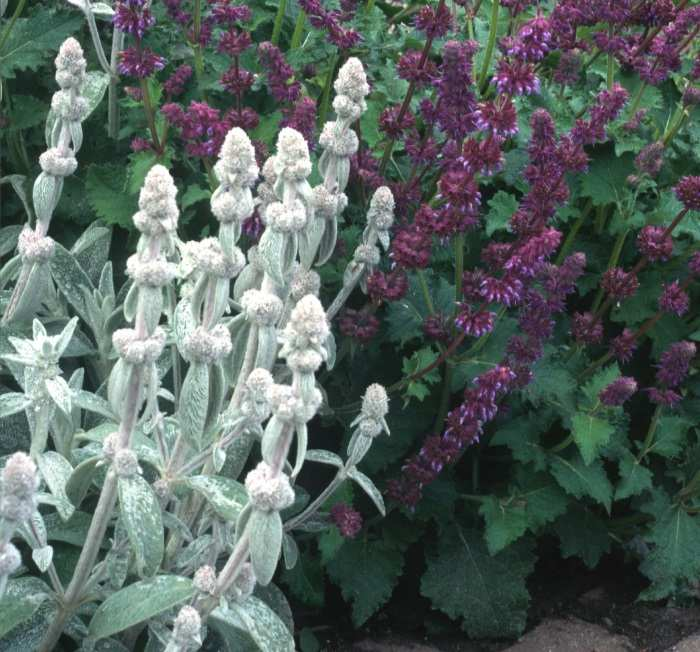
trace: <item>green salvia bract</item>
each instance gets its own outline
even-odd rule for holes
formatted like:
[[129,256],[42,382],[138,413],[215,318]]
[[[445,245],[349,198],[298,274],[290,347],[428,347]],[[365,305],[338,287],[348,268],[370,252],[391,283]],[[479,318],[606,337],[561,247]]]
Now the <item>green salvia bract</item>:
[[[38,317],[33,319],[32,338],[9,337],[14,352],[1,356],[22,391],[0,395],[0,417],[26,412],[31,432],[30,454],[17,453],[5,463],[0,498],[0,593],[11,585],[22,561],[11,537],[22,536],[32,549],[34,561],[50,582],[27,600],[27,619],[41,603],[50,604],[55,613],[37,649],[50,651],[69,627],[74,637],[76,617],[83,603],[101,603],[77,631],[87,649],[100,639],[111,639],[128,629],[148,627],[149,637],[168,652],[200,649],[209,626],[223,635],[233,630],[262,650],[294,649],[293,635],[273,607],[256,594],[256,587],[271,584],[281,558],[290,569],[299,557],[293,531],[305,528],[344,480],[353,479],[384,514],[382,495],[358,467],[377,435],[387,432],[388,395],[381,385],[368,386],[344,460],[329,451],[308,449],[308,425],[325,401],[316,375],[323,365],[332,369],[336,348],[329,322],[380,260],[379,242],[386,250],[395,202],[388,188],[380,187],[371,199],[363,238],[345,272],[343,286],[327,311],[319,300],[320,276],[311,268],[326,261],[336,244],[339,218],[345,208],[350,159],[359,145],[352,126],[366,108],[364,98],[370,90],[360,61],[352,57],[340,68],[335,86],[337,120],[326,123],[321,139],[320,186],[309,185],[312,164],[304,137],[292,128],[281,129],[275,153],[264,163],[261,183],[252,144],[244,131],[235,127],[226,136],[213,171],[219,183],[211,198],[211,210],[219,225],[217,235],[184,243],[178,237],[177,186],[166,167],[156,164],[146,174],[133,223],[140,234],[135,253],[127,260],[125,288],[115,293],[110,263],[104,265],[96,288],[85,287],[76,294],[60,272],[46,267],[55,247],[46,232],[65,176],[75,169],[86,105],[80,93],[87,73],[79,44],[68,38],[57,57],[57,79],[61,88],[52,105],[51,138],[34,191],[35,229],[25,228],[18,241],[22,267],[3,321],[21,328],[28,318],[41,314],[41,292],[47,293],[62,319],[62,330],[51,336]],[[54,506],[63,521],[77,513],[90,491],[98,493],[79,558],[65,587],[56,573],[39,504]],[[100,385],[94,394],[83,389],[83,369],[64,379],[60,360],[86,327],[91,331],[99,353],[92,369]],[[335,476],[313,501],[298,504],[297,479],[306,461],[336,467]],[[257,207],[266,227],[259,243],[245,254],[238,246],[243,224]],[[43,266],[42,286],[25,280]],[[73,253],[63,250],[62,257],[79,270]],[[252,468],[238,480],[252,453]],[[67,320],[70,305],[79,315]]]

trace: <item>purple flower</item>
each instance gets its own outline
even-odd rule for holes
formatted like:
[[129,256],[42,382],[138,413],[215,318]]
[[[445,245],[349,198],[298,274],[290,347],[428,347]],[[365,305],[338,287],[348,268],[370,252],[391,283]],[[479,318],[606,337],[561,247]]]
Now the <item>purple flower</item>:
[[166,59],[145,48],[139,52],[135,47],[130,47],[119,53],[118,72],[123,75],[135,77],[141,79],[148,77],[156,71],[162,70],[166,64]]
[[476,311],[466,304],[460,304],[461,310],[455,320],[456,327],[468,335],[475,337],[479,337],[492,331],[495,323],[495,313],[487,311],[481,310]]
[[623,377],[618,378],[602,390],[599,395],[600,402],[608,406],[620,406],[625,402],[637,391],[638,387],[636,380],[631,377]]
[[510,97],[502,95],[492,101],[480,103],[474,113],[475,123],[478,129],[485,131],[490,131],[494,134],[504,136],[513,136],[518,133],[517,111]]
[[700,176],[686,176],[680,180],[674,189],[676,195],[678,199],[684,206],[687,210],[700,211]]
[[700,105],[700,88],[690,86],[685,89],[682,98],[682,102],[685,107],[694,107]]
[[576,312],[573,317],[572,333],[577,342],[581,344],[595,344],[601,342],[603,335],[603,327],[599,320],[596,319],[593,314],[589,312],[581,313]]
[[439,313],[427,316],[423,322],[422,328],[425,335],[429,338],[442,342],[447,342],[450,338],[450,323],[448,317],[443,313]]
[[289,126],[300,132],[304,137],[312,150],[315,140],[314,134],[316,125],[316,103],[314,99],[308,96],[302,96],[296,101],[291,109],[283,109],[284,117],[280,124],[281,127]]
[[119,0],[116,4],[114,10],[113,22],[116,28],[137,38],[142,39],[148,29],[154,25],[155,21],[145,0]]
[[430,82],[437,72],[435,64],[428,59],[422,61],[422,52],[415,50],[410,50],[401,55],[397,64],[397,72],[399,77],[409,82],[413,82],[419,87]]
[[688,295],[676,280],[671,283],[663,285],[662,293],[659,299],[659,307],[662,311],[682,316],[688,311],[690,301]]
[[619,362],[624,363],[628,362],[632,359],[633,355],[637,348],[635,333],[625,327],[622,333],[611,341],[610,352]]
[[602,289],[609,294],[616,300],[620,300],[628,298],[634,295],[639,287],[639,283],[635,274],[631,272],[625,272],[621,267],[616,267],[608,270],[604,273],[601,282]]
[[561,54],[557,67],[554,71],[553,76],[553,80],[557,83],[563,86],[568,85],[573,85],[577,83],[580,77],[582,65],[581,55],[576,51],[564,51]]
[[408,279],[404,270],[400,268],[397,268],[388,273],[377,270],[368,276],[367,281],[367,293],[374,301],[378,302],[383,300],[388,301],[396,301],[402,298],[408,292]]
[[390,139],[397,139],[401,137],[405,131],[412,128],[415,124],[415,118],[411,111],[407,109],[400,117],[400,106],[394,106],[385,108],[380,115],[378,122],[379,129]]
[[414,226],[409,226],[401,229],[396,233],[392,241],[391,246],[390,257],[399,265],[406,269],[423,268],[427,267],[429,263],[432,245],[432,240],[430,236]]
[[513,96],[539,93],[540,88],[540,84],[539,80],[535,74],[534,65],[517,60],[509,62],[507,59],[501,59],[498,63],[494,79],[499,93]]
[[189,65],[183,64],[178,67],[163,84],[163,88],[168,96],[174,97],[183,93],[185,84],[192,77],[192,69]]
[[507,54],[525,62],[540,62],[550,50],[552,33],[550,23],[548,19],[542,16],[537,16],[524,24],[520,29],[512,45],[506,50]]
[[219,41],[217,48],[219,52],[224,53],[231,57],[239,56],[251,45],[252,41],[250,33],[246,31],[231,28],[223,33]]
[[523,282],[515,276],[506,273],[503,277],[499,278],[488,276],[482,279],[480,289],[481,295],[488,303],[499,303],[507,307],[511,307],[520,303],[522,299]]
[[700,251],[696,251],[691,257],[689,261],[688,266],[690,273],[696,276],[700,275]]
[[665,235],[665,230],[663,227],[648,225],[641,229],[637,239],[637,245],[641,253],[645,256],[652,262],[669,260],[673,252],[673,241],[670,235]]
[[658,381],[667,387],[676,387],[685,379],[689,371],[690,365],[697,352],[697,347],[693,342],[685,341],[681,341],[673,344],[665,351],[661,355],[656,376]]
[[258,53],[262,64],[266,71],[268,87],[274,99],[279,102],[293,102],[297,100],[300,94],[301,86],[300,82],[294,79],[294,70],[286,62],[280,49],[269,42],[263,42],[258,47]]
[[663,165],[665,147],[663,141],[658,141],[645,146],[639,153],[635,159],[635,166],[640,173],[645,173],[654,179],[659,173]]
[[234,64],[223,74],[220,81],[222,86],[230,93],[237,96],[241,95],[247,91],[254,83],[254,77],[252,73],[238,65]]
[[343,537],[352,539],[358,534],[362,527],[362,518],[360,513],[353,509],[348,505],[344,503],[336,503],[330,510],[330,519],[337,527]]
[[229,27],[238,22],[245,22],[250,20],[252,16],[250,8],[245,5],[232,5],[225,1],[215,3],[211,13],[213,21],[217,24]]

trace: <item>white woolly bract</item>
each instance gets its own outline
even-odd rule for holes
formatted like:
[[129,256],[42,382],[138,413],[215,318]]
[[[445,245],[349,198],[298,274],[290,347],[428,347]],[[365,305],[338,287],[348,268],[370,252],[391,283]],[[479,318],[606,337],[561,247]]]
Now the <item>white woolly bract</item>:
[[256,162],[254,147],[245,132],[240,127],[235,127],[227,133],[219,153],[219,159],[214,167],[217,177],[222,184],[241,187],[251,187],[255,182],[259,174],[259,169]]
[[300,231],[306,226],[307,220],[306,210],[301,200],[295,199],[291,204],[287,204],[279,202],[270,203],[265,210],[266,224],[276,231],[284,233],[291,233]]
[[209,237],[198,242],[196,241],[187,242],[183,249],[183,267],[190,266],[205,274],[224,279],[230,279],[238,275],[245,265],[245,257],[238,247],[234,247],[231,258],[225,254],[219,240],[214,237]]
[[79,122],[83,120],[88,110],[88,103],[86,99],[74,93],[64,90],[60,90],[53,94],[51,102],[51,108],[62,119],[69,122]]
[[385,186],[380,186],[374,193],[370,201],[370,206],[366,216],[369,223],[374,225],[376,229],[382,231],[387,230],[393,225],[394,217],[395,201],[391,190]]
[[302,181],[311,174],[312,165],[310,160],[308,146],[302,134],[290,127],[285,127],[280,131],[277,142],[277,153],[272,163],[274,171],[277,176],[290,181]]
[[389,399],[385,388],[377,382],[368,386],[362,400],[362,413],[368,417],[376,419],[382,419],[388,414],[389,408]]
[[39,479],[36,465],[32,459],[26,454],[22,452],[16,452],[7,459],[2,474],[2,490],[4,497],[9,495],[28,500],[33,498],[39,486]]
[[336,121],[327,121],[324,126],[321,134],[319,138],[319,144],[325,149],[339,157],[349,157],[353,155],[357,152],[359,145],[359,140],[357,134],[351,129],[338,129]]
[[135,452],[131,449],[126,448],[122,448],[117,450],[113,457],[113,461],[114,469],[119,477],[128,478],[137,475],[142,471],[138,463],[138,458]]
[[162,328],[156,327],[153,333],[148,337],[141,339],[134,329],[125,328],[116,330],[112,336],[112,341],[117,352],[125,361],[131,364],[139,364],[155,362],[161,356],[165,343],[165,333]]
[[199,568],[195,573],[193,579],[193,583],[196,589],[201,592],[209,595],[213,594],[216,588],[216,573],[213,567],[206,565]]
[[293,299],[297,301],[307,294],[318,296],[320,291],[321,283],[320,276],[314,270],[305,270],[301,265],[297,263],[294,269],[291,283],[290,284],[290,293]]
[[53,176],[60,177],[68,176],[74,173],[77,168],[77,160],[71,150],[54,147],[47,150],[39,156],[39,164],[43,171]]
[[231,591],[233,599],[238,602],[242,602],[252,595],[256,585],[257,581],[252,564],[246,561],[242,566],[231,587]]
[[152,167],[147,174],[140,192],[138,205],[141,210],[134,215],[134,223],[141,232],[151,235],[156,235],[175,231],[179,214],[175,198],[177,193],[177,189],[169,172],[163,165],[157,164]]
[[0,577],[7,577],[16,571],[21,566],[21,556],[18,550],[11,542],[7,542],[0,550]]
[[[330,333],[330,330],[325,311],[319,300],[316,296],[309,294],[299,300],[292,311],[287,325],[284,332],[285,337],[289,345],[297,348],[320,347],[324,345]],[[293,338],[293,342],[289,341],[289,337]]]
[[208,364],[212,364],[220,360],[230,353],[231,349],[231,343],[230,334],[227,328],[220,324],[218,324],[208,331],[200,325],[187,335],[181,347],[181,351],[184,358],[191,362],[198,362]]
[[26,225],[18,237],[18,249],[21,259],[27,263],[38,262],[43,262],[50,259],[55,249],[55,243],[53,239],[48,236],[42,236],[27,226]]
[[86,62],[82,48],[76,39],[69,37],[63,43],[60,48],[57,56],[54,61],[56,69],[56,81],[61,88],[66,89],[73,88],[77,90],[81,87],[85,79]]
[[162,287],[170,283],[177,276],[177,268],[175,264],[169,262],[163,257],[151,260],[141,260],[136,253],[127,259],[127,266],[126,273],[138,285],[153,287]]
[[353,258],[357,263],[363,263],[370,266],[376,266],[380,260],[380,254],[379,250],[376,246],[368,244],[359,244],[354,253]]
[[261,368],[257,368],[252,370],[245,382],[246,387],[252,400],[259,401],[266,401],[268,392],[274,384],[273,377],[267,369]]
[[193,606],[185,605],[180,609],[174,623],[173,634],[174,642],[178,645],[180,650],[198,649],[201,644],[201,629],[202,625],[201,618],[198,611]]
[[334,84],[334,88],[337,94],[347,96],[353,101],[359,103],[369,94],[370,89],[364,69],[363,65],[359,59],[355,57],[350,57],[340,69]]
[[245,292],[241,298],[240,302],[244,313],[247,319],[259,326],[267,326],[274,325],[278,320],[281,315],[283,307],[282,301],[274,294],[255,289],[250,289]]
[[294,491],[290,484],[288,476],[283,473],[275,475],[271,467],[266,462],[260,462],[255,468],[246,475],[245,486],[252,506],[262,511],[279,511],[288,507],[294,502]]

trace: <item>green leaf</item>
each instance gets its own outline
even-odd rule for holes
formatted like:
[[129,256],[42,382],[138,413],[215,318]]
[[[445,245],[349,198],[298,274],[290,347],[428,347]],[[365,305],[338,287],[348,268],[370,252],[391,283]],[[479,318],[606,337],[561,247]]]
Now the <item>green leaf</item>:
[[574,505],[568,512],[560,517],[554,524],[554,529],[560,539],[561,553],[564,558],[575,556],[580,557],[588,568],[594,568],[599,562],[601,557],[610,550],[611,540],[605,523],[590,511],[580,506]]
[[210,198],[212,194],[210,190],[194,185],[190,185],[183,194],[180,201],[181,206],[183,210],[196,203]]
[[0,395],[0,418],[6,417],[20,412],[30,406],[32,402],[30,398],[23,393],[15,392],[8,392]]
[[321,558],[321,563],[326,566],[334,557],[345,542],[345,537],[343,537],[338,528],[334,525],[323,532],[318,536],[317,543]]
[[30,17],[17,19],[8,39],[0,53],[0,77],[7,79],[13,79],[18,71],[31,70],[36,70],[46,61],[54,56],[62,42],[69,36],[75,33],[80,29],[82,18],[72,13],[59,13],[44,6],[38,6]]
[[336,454],[326,450],[320,449],[311,449],[306,451],[305,459],[308,461],[334,466],[340,468],[344,466],[343,460]]
[[86,459],[76,466],[66,484],[65,491],[67,496],[73,505],[78,508],[87,494],[93,482],[99,471],[98,463],[103,460],[102,456],[97,455]]
[[382,516],[386,516],[386,511],[383,499],[381,493],[374,484],[372,480],[356,468],[353,468],[348,471],[348,476],[356,482],[370,498],[373,502]]
[[269,584],[276,570],[280,555],[283,536],[283,526],[279,512],[272,511],[266,512],[254,509],[248,522],[248,528],[250,532],[250,550],[251,562],[258,582],[264,586]]
[[88,202],[97,215],[107,223],[117,225],[127,229],[132,228],[132,218],[138,207],[135,199],[125,193],[126,177],[126,169],[123,165],[109,164],[92,165],[88,168],[85,185],[85,191]]
[[198,451],[200,447],[208,409],[209,389],[209,367],[205,364],[194,362],[189,367],[182,386],[179,413],[179,420],[183,434],[194,448]]
[[607,444],[615,430],[613,426],[604,420],[587,413],[576,413],[572,419],[572,434],[585,463],[590,464],[596,459],[598,451],[601,447]]
[[219,516],[226,521],[235,522],[241,511],[248,501],[247,493],[243,485],[227,477],[212,475],[199,475],[188,478],[185,482],[190,488],[199,493],[209,502]]
[[85,290],[90,294],[95,290],[93,283],[79,264],[74,256],[58,243],[55,243],[54,253],[50,261],[51,276],[63,295],[87,324],[91,321],[84,295]]
[[277,614],[261,600],[251,595],[245,602],[232,605],[230,610],[217,609],[221,616],[226,615],[233,626],[247,633],[261,652],[294,652],[294,638]]
[[566,492],[577,498],[589,496],[606,507],[606,511],[610,511],[613,489],[600,460],[596,460],[588,466],[580,456],[576,455],[571,460],[556,455],[551,463],[551,471],[559,484]]
[[45,600],[49,598],[48,593],[40,592],[23,593],[12,588],[18,589],[20,585],[10,581],[7,592],[0,601],[0,639],[17,626],[32,617],[37,610]]
[[510,219],[517,209],[519,205],[518,200],[511,194],[500,190],[488,201],[489,211],[486,216],[486,223],[485,228],[487,237],[491,237],[495,231],[508,230]]
[[[404,376],[408,378],[432,364],[438,359],[439,354],[429,347],[424,347],[414,352],[410,358],[404,358],[402,368]],[[409,381],[404,391],[404,397],[413,397],[422,402],[430,393],[429,385],[432,385],[440,381],[440,374],[438,368],[434,368],[429,372],[423,375],[418,379]]]
[[650,600],[659,600],[677,592],[687,581],[696,581],[700,575],[700,520],[686,512],[681,505],[666,504],[662,509],[654,511],[657,519],[646,538],[647,543],[652,546],[652,550],[641,563],[640,570],[652,581],[652,585],[640,594],[640,598]]
[[651,489],[653,476],[651,470],[647,468],[637,461],[635,456],[628,452],[624,456],[620,461],[619,470],[620,480],[615,491],[615,500],[620,500],[643,493],[646,489]]
[[40,124],[44,122],[46,116],[47,106],[41,101],[30,95],[13,94],[12,99],[12,109],[9,115],[8,133],[30,128]]
[[54,451],[47,451],[37,457],[37,463],[42,477],[46,483],[52,495],[56,500],[56,509],[63,520],[68,520],[74,512],[74,507],[68,498],[65,491],[66,485],[73,471],[71,464],[61,455]]
[[403,568],[403,554],[383,541],[347,540],[327,566],[328,573],[332,580],[340,589],[345,600],[352,602],[352,620],[356,627],[360,627],[384,604],[389,600]]
[[128,535],[131,546],[135,554],[139,575],[148,576],[155,574],[159,569],[164,553],[164,536],[161,509],[158,499],[150,486],[142,477],[136,475],[131,477],[120,477],[118,483],[120,510],[120,516]]
[[462,530],[457,527],[448,527],[442,533],[435,553],[428,555],[427,568],[421,582],[421,593],[431,600],[434,607],[445,613],[452,619],[461,619],[463,628],[471,638],[516,637],[522,633],[526,624],[529,595],[525,582],[527,577],[532,571],[535,560],[532,541],[524,539],[494,556],[490,555],[480,532],[473,530]]
[[663,416],[659,420],[657,425],[653,442],[647,452],[652,452],[663,457],[672,458],[680,455],[687,442],[686,434],[693,423],[679,416]]
[[634,173],[634,156],[630,153],[617,157],[611,153],[595,158],[591,161],[588,172],[583,176],[581,183],[581,196],[591,198],[594,206],[604,206],[608,204],[613,204],[623,199],[623,195],[628,195],[630,191],[627,188],[626,180],[629,175]]
[[522,473],[523,484],[515,488],[509,496],[502,498],[491,496],[486,497],[479,510],[486,523],[485,538],[490,554],[494,555],[521,537],[528,530],[536,534],[539,528],[552,521],[565,511],[568,503],[566,496],[559,486],[545,474]]
[[515,459],[524,464],[532,463],[536,471],[544,471],[547,466],[547,456],[544,448],[540,443],[540,433],[546,432],[551,424],[551,418],[545,410],[540,410],[538,414],[529,413],[528,415],[510,419],[500,427],[489,441],[489,446],[506,446],[510,448]]
[[616,362],[597,372],[583,387],[582,390],[589,402],[588,407],[593,408],[598,402],[598,396],[602,390],[622,375]]
[[318,564],[316,559],[311,560],[304,554],[300,554],[296,563],[292,569],[285,569],[282,575],[282,580],[287,586],[291,594],[304,604],[314,608],[318,608],[324,605],[325,591],[322,567]]
[[104,638],[147,620],[192,598],[196,592],[191,579],[170,575],[161,575],[146,580],[142,580],[130,585],[111,595],[96,609],[89,626],[89,636],[96,638]]

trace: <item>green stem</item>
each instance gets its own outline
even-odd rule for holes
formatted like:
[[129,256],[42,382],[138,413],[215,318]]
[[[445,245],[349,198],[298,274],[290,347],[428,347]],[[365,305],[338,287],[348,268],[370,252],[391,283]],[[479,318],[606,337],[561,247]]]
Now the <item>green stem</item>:
[[279,0],[277,12],[275,17],[271,39],[273,46],[278,44],[283,22],[287,4],[287,0]]
[[645,89],[646,91],[647,84],[646,82],[642,82],[630,106],[629,115],[633,117],[636,113],[643,96]]
[[[630,230],[625,230],[619,234],[615,243],[609,260],[606,269],[609,270],[617,266],[625,240]],[[597,311],[601,304],[605,295],[604,289],[600,288],[597,294],[591,309],[594,314]]]
[[371,12],[374,7],[375,3],[375,0],[367,0],[365,7],[365,13],[367,13]]
[[671,123],[671,127],[663,137],[663,144],[666,148],[683,126],[688,116],[687,110],[683,106],[679,106]]
[[558,444],[547,450],[548,453],[555,453],[560,452],[567,448],[574,440],[573,435],[569,434],[563,441]]
[[426,305],[430,314],[433,315],[436,313],[435,309],[427,282],[423,270],[419,269],[416,270],[417,276]]
[[637,457],[637,463],[640,463],[648,453],[652,445],[653,441],[658,425],[662,410],[662,406],[658,405],[655,410],[641,450]]
[[[614,81],[614,65],[615,61],[613,53],[609,51],[607,59],[607,86],[608,90],[612,89]],[[613,26],[609,26],[609,35],[612,40],[614,32]]]
[[335,74],[335,70],[339,60],[339,56],[337,53],[332,59],[322,94],[321,105],[320,104],[318,123],[321,126],[325,124],[330,102],[331,91]]
[[3,32],[2,37],[0,37],[0,51],[1,51],[7,40],[17,20],[21,14],[26,4],[26,0],[19,0],[19,1],[7,26]]
[[295,50],[300,46],[302,39],[304,31],[306,16],[305,11],[300,11],[300,12],[297,18],[290,45],[290,50]]
[[462,293],[463,274],[464,268],[464,245],[465,241],[464,234],[459,234],[455,239],[455,301],[460,301]]
[[162,154],[160,142],[155,123],[155,117],[147,79],[140,79],[140,85],[142,94],[144,110],[148,126],[155,149],[160,154]]
[[592,201],[589,199],[581,214],[570,230],[564,243],[556,260],[556,265],[561,265],[564,259],[572,248],[578,233],[582,227],[586,219],[592,210],[593,206]]
[[486,48],[481,72],[479,78],[478,86],[482,94],[486,89],[486,82],[495,47],[498,25],[498,20],[500,5],[500,0],[493,0],[489,35]]

